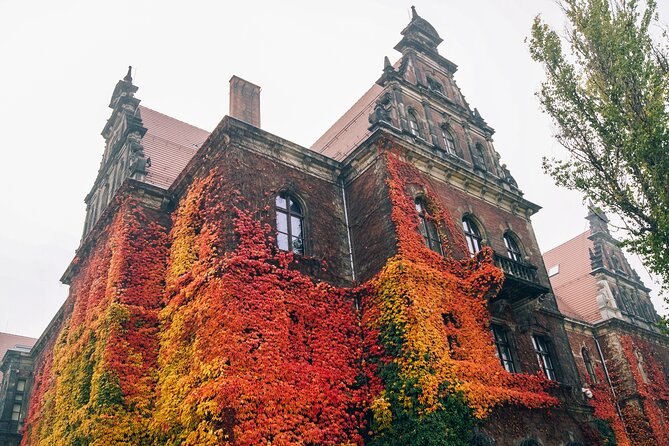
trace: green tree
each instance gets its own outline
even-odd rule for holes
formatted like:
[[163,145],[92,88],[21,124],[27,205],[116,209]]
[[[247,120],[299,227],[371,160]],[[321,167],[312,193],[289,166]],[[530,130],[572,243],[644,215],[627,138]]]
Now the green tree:
[[538,17],[533,24],[530,45],[531,57],[545,67],[546,79],[538,93],[543,109],[552,119],[556,128],[556,139],[567,149],[569,156],[565,159],[544,159],[544,168],[560,186],[580,191],[602,208],[621,217],[628,231],[625,243],[630,250],[641,255],[650,269],[661,277],[666,287],[669,283],[669,56],[667,34],[662,32],[655,0],[558,0],[568,20],[566,32],[562,37]]

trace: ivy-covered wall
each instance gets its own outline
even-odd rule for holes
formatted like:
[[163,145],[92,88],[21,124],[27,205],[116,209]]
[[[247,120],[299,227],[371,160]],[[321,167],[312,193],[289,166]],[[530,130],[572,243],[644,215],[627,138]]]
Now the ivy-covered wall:
[[[489,326],[488,302],[495,299],[504,279],[487,248],[473,258],[452,255],[465,252],[463,237],[430,184],[409,164],[391,150],[379,153],[393,231],[394,254],[369,281],[344,288],[309,275],[299,263],[312,261],[275,248],[272,208],[260,207],[236,186],[239,179],[228,164],[202,170],[191,182],[171,213],[171,223],[163,223],[164,213],[147,209],[138,198],[126,198],[93,245],[75,259],[68,314],[38,368],[23,445],[375,445],[466,445],[474,430],[483,427],[488,416],[515,411],[547,415],[561,403],[552,393],[553,384],[541,375],[506,373],[497,358]],[[423,196],[439,229],[445,258],[424,246],[413,201],[417,193]],[[268,201],[277,190],[271,186]]]

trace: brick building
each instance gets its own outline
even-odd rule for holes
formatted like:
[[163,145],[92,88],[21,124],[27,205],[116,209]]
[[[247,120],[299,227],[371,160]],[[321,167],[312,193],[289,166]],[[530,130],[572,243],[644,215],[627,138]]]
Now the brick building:
[[[411,233],[422,241],[417,259],[431,259],[431,267],[476,273],[487,261],[488,254],[503,274],[503,285],[497,286],[492,272],[481,289],[489,288],[484,319],[439,309],[439,323],[451,330],[429,351],[445,353],[444,362],[457,369],[477,366],[468,351],[454,354],[470,341],[457,337],[465,322],[486,330],[480,340],[496,367],[490,374],[510,381],[536,375],[549,389],[528,392],[535,399],[523,406],[526,389],[490,388],[504,395],[504,402],[480,409],[486,415],[449,422],[445,396],[410,422],[418,424],[404,436],[382,443],[368,429],[388,430],[403,422],[383,395],[391,393],[388,385],[372,403],[374,415],[362,415],[360,427],[365,433],[330,433],[335,422],[311,406],[295,418],[299,429],[313,424],[311,440],[280,440],[267,426],[247,444],[348,444],[365,439],[369,444],[411,444],[430,427],[422,421],[437,412],[440,422],[467,433],[450,440],[420,440],[420,444],[579,445],[600,437],[593,409],[582,392],[584,380],[578,356],[573,353],[571,318],[566,321],[552,292],[551,285],[529,218],[540,208],[526,200],[491,141],[494,132],[476,109],[467,104],[453,77],[458,67],[436,49],[442,40],[436,30],[415,12],[396,48],[402,55],[394,65],[386,58],[381,78],[309,149],[260,129],[260,87],[234,76],[230,81],[230,112],[211,133],[142,106],[130,73],[116,85],[109,106],[113,111],[102,132],[106,144],[97,180],[84,201],[88,205],[83,237],[75,258],[63,276],[71,295],[34,350],[35,376],[24,444],[233,444],[253,429],[240,427],[248,403],[211,412],[219,391],[188,413],[182,411],[206,392],[201,382],[250,358],[272,356],[253,347],[243,357],[222,358],[208,353],[210,344],[225,344],[223,334],[234,321],[216,326],[214,310],[221,300],[209,300],[195,311],[190,303],[201,299],[210,283],[237,273],[235,268],[211,267],[227,261],[248,267],[250,255],[259,288],[268,276],[291,277],[314,296],[332,290],[333,302],[343,295],[345,306],[325,302],[321,315],[347,317],[340,309],[364,319],[366,301],[357,297],[372,287],[390,260],[405,257]],[[307,344],[308,357],[295,375],[297,395],[309,383],[299,380],[308,375],[314,383],[328,373],[337,374],[342,357],[331,354],[320,372],[310,375],[319,355],[339,349],[343,340],[316,352]],[[265,327],[240,329],[233,343],[253,341],[270,350],[283,342]],[[243,235],[257,220],[268,233],[273,257],[262,262],[264,251],[256,246],[258,236]],[[286,311],[275,323],[303,324],[300,310]],[[240,290],[227,296],[220,312],[237,311]],[[243,327],[261,310],[240,310],[235,314]],[[397,201],[409,199],[408,236]],[[250,423],[284,407],[251,411]],[[268,296],[286,296],[292,284],[278,290],[263,288]],[[294,367],[280,356],[272,374]],[[197,329],[183,329],[184,317],[198,318]],[[350,382],[342,400],[359,390],[360,382]],[[466,285],[440,285],[454,294]],[[342,410],[344,426],[352,417],[353,409]],[[327,318],[308,329],[319,334],[319,325],[329,326]],[[406,181],[398,199],[395,182]],[[398,178],[396,165],[412,176]],[[235,403],[251,398],[247,393],[234,398]],[[187,396],[181,394],[189,386],[199,387]],[[474,411],[471,399],[462,413]],[[270,393],[262,381],[254,387]],[[463,275],[452,282],[462,284],[468,279]],[[549,409],[545,401],[559,401]]]
[[597,389],[594,400],[607,398],[614,402],[616,415],[622,420],[618,428],[626,430],[633,444],[667,444],[667,428],[669,421],[667,417],[667,371],[669,367],[669,340],[657,327],[658,316],[650,300],[649,291],[627,261],[617,241],[610,234],[607,217],[601,210],[591,208],[587,217],[589,230],[545,253],[544,258],[560,311],[564,314],[568,338],[582,380],[588,387]]
[[30,352],[37,339],[4,333],[0,333],[0,446],[18,446],[21,438],[20,434],[27,409],[27,398],[33,364]]

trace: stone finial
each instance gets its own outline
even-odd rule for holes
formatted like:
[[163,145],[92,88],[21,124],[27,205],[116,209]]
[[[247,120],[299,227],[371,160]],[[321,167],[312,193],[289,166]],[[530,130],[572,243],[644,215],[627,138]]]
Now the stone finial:
[[384,71],[389,70],[387,69],[392,69],[392,65],[388,57],[386,55],[384,58]]
[[418,18],[420,16],[417,13],[415,6],[412,5],[411,7],[412,13],[412,19]]
[[129,66],[128,69],[126,76],[123,79],[124,81],[132,83],[132,74],[131,76],[132,70],[132,66]]

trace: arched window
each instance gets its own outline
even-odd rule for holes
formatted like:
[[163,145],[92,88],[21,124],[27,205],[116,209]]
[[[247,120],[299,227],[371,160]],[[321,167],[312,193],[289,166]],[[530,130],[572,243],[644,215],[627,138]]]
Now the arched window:
[[473,220],[469,217],[464,217],[462,221],[465,237],[469,251],[470,255],[473,257],[477,252],[481,250],[482,242],[481,232]]
[[427,211],[427,207],[423,198],[419,197],[415,199],[415,207],[419,217],[419,230],[424,239],[426,245],[432,250],[443,256],[441,242],[436,225],[434,220]]
[[505,233],[503,239],[504,237],[504,241],[507,251],[507,257],[517,262],[522,262],[523,256],[518,244],[514,236],[509,233]]
[[487,435],[481,432],[478,432],[473,434],[470,438],[468,442],[469,446],[494,446],[494,440]]
[[520,446],[541,446],[541,445],[537,440],[529,438],[528,438],[521,441]]
[[588,349],[583,346],[581,352],[585,367],[590,379],[590,382],[593,384],[597,383],[596,372],[595,374],[594,363],[593,365]]
[[422,133],[420,127],[416,113],[414,110],[409,110],[408,113],[409,125],[411,134],[422,137]]
[[286,193],[282,193],[277,196],[275,201],[276,205],[277,243],[279,249],[285,251],[291,251],[297,254],[304,254],[303,231],[303,225],[304,217],[301,207],[295,198]]
[[442,141],[445,150],[448,154],[456,156],[457,154],[455,146],[455,141],[452,135],[446,127],[441,127]]

